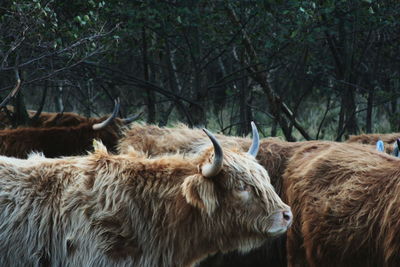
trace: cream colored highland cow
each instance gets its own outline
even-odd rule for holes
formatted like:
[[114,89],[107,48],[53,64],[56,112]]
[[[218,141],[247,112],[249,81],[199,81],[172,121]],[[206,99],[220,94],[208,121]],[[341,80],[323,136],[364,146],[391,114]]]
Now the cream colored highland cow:
[[285,232],[291,223],[292,217],[290,209],[278,196],[271,185],[267,172],[254,160],[259,146],[256,138],[248,153],[237,150],[222,149],[215,137],[207,132],[214,146],[206,149],[201,153],[186,156],[179,154],[149,158],[131,149],[126,155],[110,155],[102,144],[96,143],[94,153],[81,157],[48,159],[35,154],[26,160],[4,157],[0,157],[0,266],[180,266],[191,266],[210,254],[237,249],[245,251],[258,246],[268,238]]

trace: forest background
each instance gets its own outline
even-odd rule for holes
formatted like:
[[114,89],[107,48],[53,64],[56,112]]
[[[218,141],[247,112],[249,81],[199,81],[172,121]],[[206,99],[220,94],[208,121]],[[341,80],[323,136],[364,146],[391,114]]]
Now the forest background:
[[318,139],[343,140],[350,134],[400,131],[400,26],[400,1],[348,0],[289,1],[280,0],[238,1],[174,0],[156,1],[110,0],[106,1],[90,0],[59,1],[55,0],[1,0],[0,5],[0,96],[3,100],[16,86],[22,89],[10,102],[16,107],[11,113],[14,127],[32,123],[26,110],[62,112],[73,111],[89,117],[95,117],[112,111],[115,97],[121,99],[121,116],[145,111],[142,120],[163,126],[182,121],[192,127],[203,126],[225,134],[246,135],[250,130],[250,121],[256,122],[263,136],[282,136],[289,141]]

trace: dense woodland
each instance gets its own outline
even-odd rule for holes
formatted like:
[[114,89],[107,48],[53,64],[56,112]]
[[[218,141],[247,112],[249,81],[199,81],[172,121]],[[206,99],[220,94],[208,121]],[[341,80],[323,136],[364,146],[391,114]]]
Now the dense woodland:
[[95,117],[112,111],[115,97],[121,99],[121,117],[144,111],[143,121],[168,126],[178,121],[194,126],[203,126],[227,134],[246,135],[250,130],[250,121],[256,121],[263,136],[282,136],[289,141],[319,139],[342,140],[350,134],[400,131],[400,15],[400,2],[396,0],[382,1],[368,0],[284,1],[280,0],[238,1],[175,0],[155,1],[111,0],[107,1],[91,0],[60,1],[50,0],[1,0],[0,5],[0,97],[4,100],[14,88],[21,87],[20,91],[9,103],[15,106],[13,111],[2,109],[12,118],[14,127],[30,124],[34,118],[28,116],[27,109],[60,112],[74,111],[89,117]]

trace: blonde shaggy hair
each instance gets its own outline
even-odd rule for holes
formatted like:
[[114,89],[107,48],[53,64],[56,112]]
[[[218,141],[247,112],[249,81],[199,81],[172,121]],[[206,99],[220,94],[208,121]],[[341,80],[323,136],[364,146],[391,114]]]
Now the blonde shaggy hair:
[[[36,266],[40,265],[69,266],[190,266],[212,253],[240,248],[246,250],[261,244],[267,236],[266,232],[271,224],[270,215],[277,210],[287,210],[288,206],[277,196],[269,182],[268,174],[252,157],[242,152],[224,149],[223,170],[214,178],[206,178],[201,175],[201,166],[212,159],[213,149],[209,148],[199,155],[184,155],[178,154],[149,158],[142,153],[131,149],[127,155],[110,155],[102,144],[95,143],[95,153],[82,157],[69,157],[57,159],[46,159],[35,153],[28,160],[0,157],[0,262],[0,266]],[[253,192],[250,205],[234,193],[237,187],[243,184],[249,186]]]

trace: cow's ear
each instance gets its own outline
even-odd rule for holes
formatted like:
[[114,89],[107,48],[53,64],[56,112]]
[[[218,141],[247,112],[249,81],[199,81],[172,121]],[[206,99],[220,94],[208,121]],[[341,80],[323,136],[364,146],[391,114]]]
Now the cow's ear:
[[108,152],[106,146],[101,142],[103,141],[99,140],[93,139],[93,144],[94,152],[95,154],[104,155],[108,155]]
[[216,196],[215,186],[212,180],[208,179],[203,176],[199,174],[195,174],[187,177],[182,185],[182,192],[186,200],[189,204],[194,206],[200,209],[210,215],[212,214],[218,205],[217,194]]

